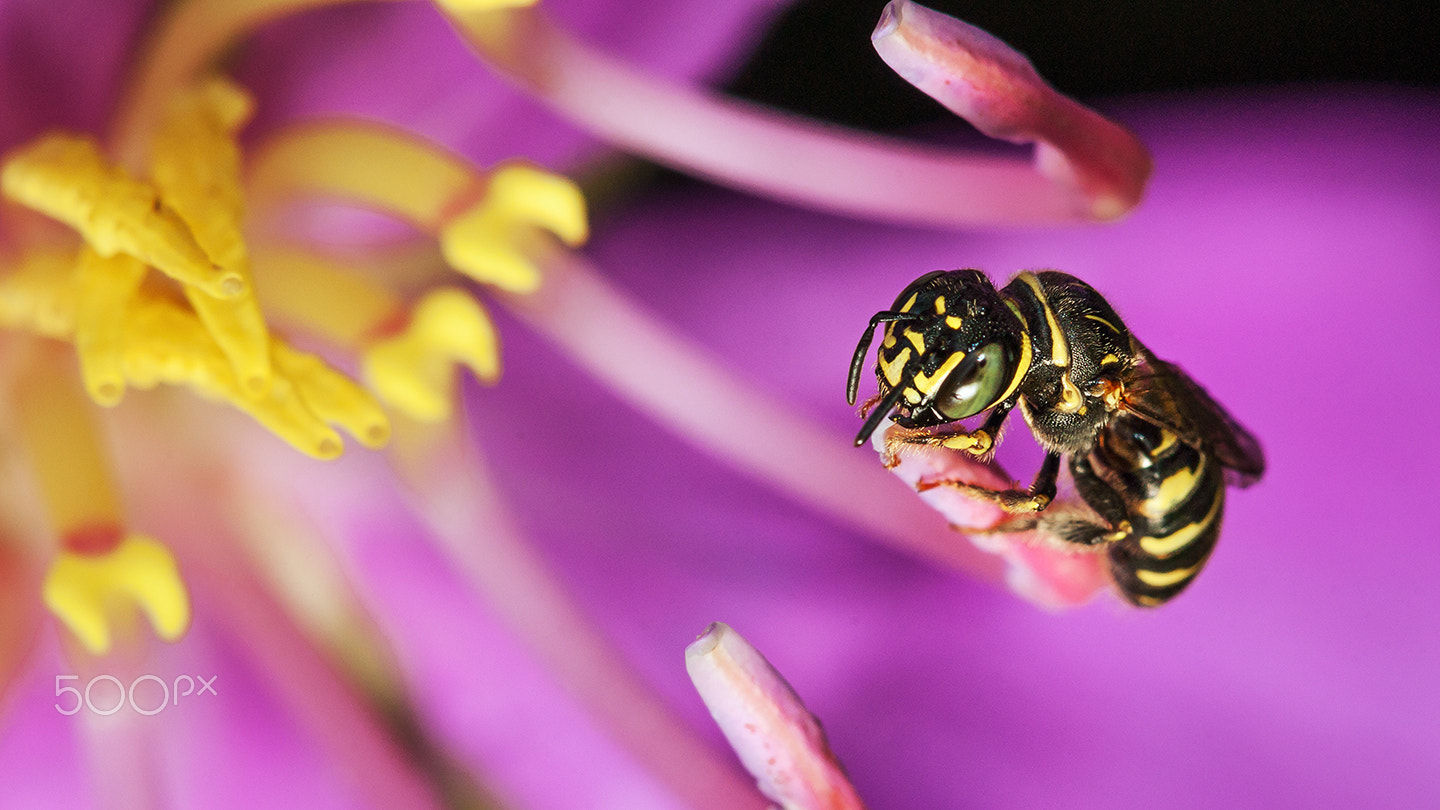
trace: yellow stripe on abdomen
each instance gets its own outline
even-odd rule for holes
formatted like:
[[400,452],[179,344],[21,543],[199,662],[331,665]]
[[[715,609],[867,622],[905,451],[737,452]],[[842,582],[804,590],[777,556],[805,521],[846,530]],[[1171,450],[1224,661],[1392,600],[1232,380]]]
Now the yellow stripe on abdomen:
[[1142,536],[1138,542],[1145,553],[1158,558],[1168,557],[1187,546],[1211,527],[1218,516],[1224,499],[1224,489],[1221,487],[1216,490],[1211,506],[1206,515],[1199,520],[1185,526],[1165,537]]
[[1208,461],[1206,456],[1202,454],[1198,458],[1198,462],[1194,468],[1182,467],[1162,481],[1155,494],[1138,504],[1135,509],[1143,515],[1153,519],[1160,518],[1168,514],[1187,499],[1203,479]]
[[1193,576],[1201,565],[1191,567],[1168,572],[1158,572],[1142,569],[1135,570],[1135,576],[1141,582],[1153,587],[1162,588],[1179,583]]

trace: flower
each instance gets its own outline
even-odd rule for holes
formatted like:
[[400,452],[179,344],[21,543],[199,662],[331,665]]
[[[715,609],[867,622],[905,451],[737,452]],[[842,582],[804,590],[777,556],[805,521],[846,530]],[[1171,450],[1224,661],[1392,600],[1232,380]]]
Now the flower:
[[[535,260],[552,247],[541,231],[574,246],[587,234],[583,205],[572,183],[523,162],[483,170],[420,138],[364,122],[272,123],[260,148],[236,138],[253,112],[253,96],[229,79],[200,75],[228,40],[284,6],[195,2],[164,11],[106,137],[91,132],[20,128],[4,159],[7,225],[4,324],[18,334],[6,347],[19,366],[7,382],[41,497],[12,519],[4,574],[18,586],[7,623],[4,687],[24,689],[18,670],[54,660],[82,675],[55,675],[56,712],[76,715],[94,766],[93,791],[101,803],[152,804],[174,789],[158,752],[206,723],[205,713],[153,724],[113,716],[123,708],[152,717],[183,697],[214,695],[215,675],[174,674],[175,664],[224,671],[240,697],[277,700],[326,750],[348,782],[380,806],[421,806],[443,789],[453,801],[485,801],[484,791],[418,721],[389,648],[315,527],[254,471],[218,470],[213,459],[276,451],[275,437],[306,455],[332,460],[343,452],[339,426],[370,450],[386,445],[396,416],[394,462],[418,492],[428,529],[455,544],[483,525],[497,555],[465,573],[546,657],[569,650],[590,671],[565,677],[620,700],[619,725],[631,716],[652,733],[672,722],[652,702],[504,526],[504,513],[469,509],[484,493],[484,474],[468,448],[455,453],[454,368],[461,363],[489,382],[499,370],[492,324],[468,290],[388,289],[387,280],[344,275],[313,247],[316,237],[354,235],[355,229],[275,216],[294,196],[331,194],[379,207],[439,240],[439,257],[472,278],[523,295],[537,285]],[[180,385],[245,412],[274,436],[257,438],[235,424],[207,429],[191,400],[147,397],[96,427],[89,402],[113,408],[158,384]],[[190,624],[193,597],[202,638],[227,633],[247,656],[239,669],[185,640],[162,678],[145,670],[167,663],[147,638],[177,642]],[[680,731],[668,744],[688,773],[661,777],[723,798],[727,774]],[[37,646],[32,576],[45,567],[45,605],[62,626],[58,658],[52,625],[42,624]],[[286,323],[332,344],[325,358],[301,350],[274,327]],[[458,3],[442,9],[484,30],[495,3]],[[205,750],[221,754],[235,738],[201,733]],[[114,706],[92,700],[96,683],[120,690]],[[455,547],[451,565],[475,561],[473,550]],[[644,750],[646,740],[622,727],[621,739]],[[73,343],[81,374],[74,375],[64,342]],[[340,366],[361,366],[364,389]]]
[[[1310,492],[1374,486],[1364,479],[1311,478],[1235,498],[1219,556],[1194,591],[1153,619],[1095,609],[1054,617],[858,540],[858,533],[757,487],[585,381],[592,355],[558,353],[525,330],[504,328],[507,390],[466,391],[469,429],[497,472],[488,474],[464,442],[395,461],[414,489],[398,493],[378,457],[355,453],[325,470],[245,427],[198,434],[178,460],[147,458],[142,447],[196,421],[189,405],[129,428],[122,458],[162,468],[128,474],[175,536],[234,533],[211,501],[187,502],[191,484],[241,507],[248,533],[270,539],[278,599],[266,598],[228,542],[194,570],[197,629],[181,644],[189,662],[223,671],[227,699],[160,716],[169,724],[95,724],[96,774],[117,790],[156,788],[127,777],[157,770],[134,753],[199,742],[208,765],[232,752],[257,765],[237,769],[231,794],[339,806],[360,795],[379,805],[404,805],[432,779],[459,778],[448,760],[480,765],[502,795],[533,806],[665,806],[677,802],[664,773],[701,773],[701,760],[676,754],[666,770],[637,738],[656,732],[635,693],[593,692],[574,703],[564,687],[624,684],[574,662],[595,661],[594,636],[551,599],[558,579],[695,730],[709,722],[678,673],[678,649],[704,622],[721,615],[758,640],[826,722],[860,793],[878,804],[948,806],[962,796],[993,804],[1094,804],[1164,795],[1200,803],[1244,793],[1278,801],[1356,794],[1401,803],[1433,794],[1433,777],[1409,768],[1435,740],[1410,721],[1429,691],[1408,673],[1426,670],[1428,651],[1391,646],[1406,624],[1382,599],[1398,581],[1420,595],[1435,552],[1400,545],[1398,573],[1382,557],[1361,570],[1386,575],[1386,587],[1335,600],[1327,574],[1355,574],[1355,546],[1260,545],[1301,525],[1323,537],[1331,512],[1302,509]],[[1157,102],[1128,111],[1172,172],[1133,219],[1105,233],[942,234],[867,225],[691,188],[639,203],[609,222],[590,250],[610,276],[785,402],[777,417],[813,412],[843,437],[855,423],[837,403],[841,370],[862,320],[919,270],[965,262],[1000,269],[1055,263],[1097,282],[1145,338],[1183,362],[1253,425],[1282,459],[1315,450],[1357,390],[1326,387],[1334,358],[1368,364],[1407,401],[1427,401],[1430,384],[1386,372],[1417,366],[1424,345],[1388,339],[1391,355],[1293,338],[1312,312],[1358,327],[1377,324],[1379,313],[1422,316],[1434,195],[1389,164],[1400,153],[1434,166],[1432,144],[1393,135],[1378,149],[1304,107],[1264,120],[1265,107],[1229,109]],[[1416,286],[1413,300],[1355,299],[1335,263],[1344,250],[1314,252],[1333,287],[1301,286],[1317,268],[1281,281],[1255,272],[1258,254],[1297,237],[1375,257]],[[1290,389],[1329,409],[1297,417],[1295,397],[1266,398],[1276,365],[1250,366],[1256,327],[1304,384]],[[22,724],[62,752],[74,731],[49,714],[52,673],[41,670]],[[163,753],[182,804],[212,803],[182,766],[196,760]],[[1343,188],[1308,170],[1339,141],[1348,146]],[[1345,451],[1401,470],[1413,449],[1386,442]],[[1340,225],[1380,211],[1394,231],[1313,230],[1311,216]],[[1434,113],[1377,109],[1355,99],[1345,102],[1381,120],[1428,125]],[[376,704],[411,747],[396,756],[373,726]],[[1197,338],[1160,338],[1173,323],[1227,325]],[[1257,194],[1266,218],[1230,214],[1241,188]],[[1235,239],[1228,252],[1188,238],[1208,226]],[[307,639],[324,638],[350,680],[335,676]],[[771,437],[777,424],[709,426],[723,440],[746,428]],[[1300,120],[1325,132],[1297,142],[1279,125]],[[692,354],[628,355],[668,370]],[[253,711],[272,750],[245,745]],[[1393,696],[1355,699],[1360,681],[1394,688]],[[585,298],[537,299],[581,317]],[[343,700],[348,688],[369,677],[368,704]],[[894,526],[904,513],[873,510],[872,524]],[[1155,295],[1137,305],[1105,282]],[[28,746],[11,743],[0,758],[25,763]],[[1232,548],[1257,565],[1221,569]],[[318,612],[284,602],[320,593]],[[534,557],[514,540],[520,526],[536,542]],[[1377,326],[1377,335],[1399,339],[1398,319]],[[232,472],[216,473],[212,458],[233,459]],[[297,634],[280,606],[310,625]],[[829,482],[823,466],[795,477]],[[319,223],[344,236],[351,221]],[[559,569],[548,582],[535,555]]]

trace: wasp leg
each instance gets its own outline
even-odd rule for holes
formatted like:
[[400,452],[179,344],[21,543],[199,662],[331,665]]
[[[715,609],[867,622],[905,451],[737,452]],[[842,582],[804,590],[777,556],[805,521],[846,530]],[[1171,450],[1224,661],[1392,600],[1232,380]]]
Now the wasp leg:
[[1110,543],[1125,539],[1132,531],[1127,507],[1119,492],[1095,472],[1088,458],[1076,455],[1071,457],[1070,467],[1077,491],[1081,498],[1107,524],[1099,527],[1099,536],[1090,540],[1088,544]]
[[1028,525],[1017,524],[1014,528],[1005,523],[1005,530],[1010,531],[1034,528],[1070,544],[1089,547],[1095,547],[1121,541],[1133,532],[1124,501],[1116,490],[1095,472],[1086,457],[1071,456],[1070,466],[1077,492],[1095,514],[1072,510],[1035,519]]
[[999,432],[1015,403],[1011,401],[995,406],[983,424],[976,431],[967,431],[960,427],[952,429],[931,430],[922,428],[908,428],[898,425],[887,432],[885,439],[884,457],[888,466],[894,466],[899,448],[906,445],[938,447],[965,451],[976,457],[984,457],[994,449]]
[[1062,454],[1052,452],[1047,454],[1029,490],[1010,489],[1006,490],[994,490],[958,481],[945,479],[917,482],[916,491],[925,491],[943,486],[959,490],[974,498],[993,502],[1009,513],[1033,513],[1042,511],[1054,500]]

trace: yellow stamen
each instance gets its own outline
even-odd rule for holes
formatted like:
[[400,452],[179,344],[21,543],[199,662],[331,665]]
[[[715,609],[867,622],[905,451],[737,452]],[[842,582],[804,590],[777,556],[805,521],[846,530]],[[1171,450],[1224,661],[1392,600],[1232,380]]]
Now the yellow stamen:
[[244,207],[240,178],[240,151],[234,135],[251,115],[254,103],[245,91],[225,79],[213,78],[174,98],[155,138],[152,173],[165,203],[171,206],[189,226],[198,244],[217,265],[242,280],[246,292],[223,300],[188,284],[184,290],[193,308],[233,366],[245,389],[253,395],[263,394],[270,381],[268,330],[252,291],[248,255],[241,231]]
[[176,641],[189,625],[189,599],[172,557],[163,546],[151,539],[124,535],[119,498],[110,474],[101,439],[91,418],[90,406],[78,384],[50,357],[37,358],[15,389],[18,415],[35,477],[50,523],[64,545],[42,585],[47,606],[93,654],[102,654],[110,648],[112,610],[121,605],[138,605],[162,639]]
[[359,276],[340,263],[299,249],[288,249],[256,254],[253,266],[258,281],[257,292],[265,309],[280,321],[295,324],[342,347],[356,347],[368,336],[386,324],[396,322],[404,313],[403,303],[390,291]]
[[402,333],[377,342],[364,356],[364,373],[367,383],[388,405],[418,421],[440,421],[449,417],[453,400],[456,364],[464,363],[484,382],[493,382],[500,372],[497,337],[491,321],[477,302],[465,292],[454,288],[443,288],[428,293],[415,309],[410,323]]
[[145,615],[160,638],[172,642],[182,637],[190,624],[190,607],[188,594],[173,557],[165,546],[149,538],[131,535],[108,553],[91,554],[66,550],[61,552],[49,570],[43,585],[43,597],[48,608],[76,637],[89,652],[98,655],[108,652],[112,643],[111,623],[118,608],[135,606]]
[[234,297],[245,289],[244,279],[213,264],[181,217],[160,199],[156,189],[107,164],[92,138],[52,132],[9,156],[0,175],[0,186],[7,197],[73,226],[102,257],[126,252],[183,283],[194,285],[216,297]]
[[429,233],[436,233],[457,207],[456,201],[473,200],[483,189],[484,176],[463,159],[406,132],[367,122],[338,121],[297,126],[268,141],[255,155],[248,181],[251,200],[271,202],[298,195],[315,194],[340,198],[361,206],[390,213]]
[[258,156],[249,181],[252,197],[271,199],[303,194],[334,196],[398,216],[424,231],[440,236],[443,255],[452,267],[482,282],[516,292],[532,292],[539,284],[537,232],[548,231],[572,246],[583,242],[588,234],[584,199],[576,186],[567,179],[523,163],[505,163],[487,176],[457,157],[411,135],[370,124],[339,122],[297,128],[272,141]]
[[125,386],[123,367],[123,330],[130,302],[134,298],[147,271],[145,264],[124,253],[105,258],[87,246],[81,249],[75,272],[75,343],[86,388],[92,398],[101,405],[112,406],[120,402]]
[[273,357],[280,372],[292,381],[305,405],[321,419],[329,423],[339,425],[354,436],[366,447],[377,450],[388,442],[390,434],[389,420],[374,398],[360,386],[313,355],[297,351],[277,339],[272,344]]
[[502,166],[492,174],[488,191],[484,198],[469,210],[454,219],[441,233],[441,248],[448,265],[478,281],[493,284],[511,292],[525,293],[534,291],[540,284],[540,272],[536,262],[536,246],[531,244],[536,227],[548,230],[571,246],[582,243],[588,234],[584,200],[578,188],[570,180],[522,163],[511,163]]
[[30,332],[46,337],[69,340],[73,334],[75,325],[76,296],[73,282],[76,260],[74,250],[33,250],[22,255],[12,271],[0,276],[0,327]]
[[80,386],[53,351],[34,360],[14,389],[18,417],[36,480],[49,522],[61,538],[97,526],[120,525],[122,521],[118,495],[113,484],[101,437],[93,421],[90,404]]
[[277,367],[269,390],[261,397],[252,397],[240,389],[231,366],[195,316],[172,302],[152,297],[137,302],[126,346],[125,367],[127,378],[138,387],[151,387],[158,383],[184,384],[201,394],[226,401],[247,413],[281,438],[310,456],[327,460],[340,456],[344,443],[327,422],[339,424],[367,446],[379,446],[388,439],[388,423],[375,400],[317,358],[295,352],[277,338],[272,338],[272,359]]

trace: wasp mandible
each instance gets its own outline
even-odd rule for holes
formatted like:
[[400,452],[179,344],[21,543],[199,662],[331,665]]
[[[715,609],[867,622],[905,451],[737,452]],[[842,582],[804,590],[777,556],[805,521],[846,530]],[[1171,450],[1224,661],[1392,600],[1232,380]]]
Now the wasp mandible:
[[[1077,546],[1104,547],[1117,589],[1133,604],[1154,607],[1174,597],[1190,583],[1207,560],[1218,539],[1227,484],[1245,488],[1260,478],[1266,465],[1259,443],[1221,405],[1177,366],[1159,359],[1132,335],[1107,301],[1087,283],[1058,271],[1022,272],[998,291],[983,271],[967,269],[927,273],[905,288],[890,308],[873,315],[853,355],[847,382],[847,400],[854,405],[862,370],[876,327],[886,325],[875,368],[880,392],[864,406],[867,417],[855,441],[861,446],[888,415],[896,425],[884,436],[887,462],[905,444],[947,448],[985,457],[992,452],[1006,418],[1017,405],[1046,455],[1030,488],[995,491],[956,481],[927,482],[923,487],[950,486],[995,502],[1013,515],[995,530],[1020,531],[1037,528]],[[1067,457],[1077,493],[1092,512],[1043,513],[1055,497],[1061,461]],[[978,429],[968,430],[958,421],[990,411]]]

